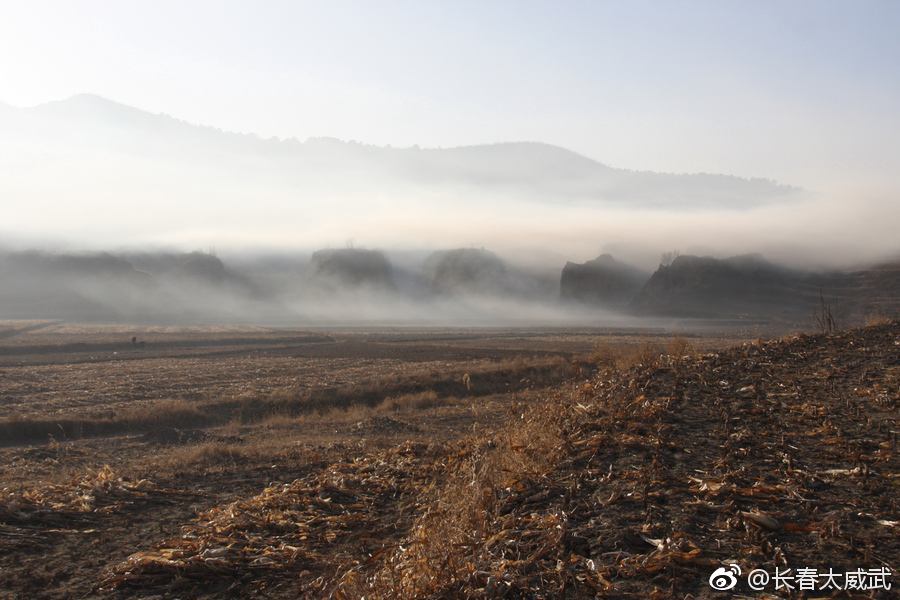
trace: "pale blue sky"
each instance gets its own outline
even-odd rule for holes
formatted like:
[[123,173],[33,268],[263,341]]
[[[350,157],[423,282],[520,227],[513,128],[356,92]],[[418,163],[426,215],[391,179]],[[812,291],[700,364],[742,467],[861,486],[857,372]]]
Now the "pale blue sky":
[[16,105],[31,105],[88,91],[145,109],[227,129],[288,137],[332,136],[378,144],[440,146],[514,140],[537,140],[562,145],[614,166],[675,172],[702,171],[775,178],[811,189],[890,185],[900,170],[900,1],[705,1],[612,2],[370,1],[366,2],[76,1],[44,2],[0,1],[0,100]]

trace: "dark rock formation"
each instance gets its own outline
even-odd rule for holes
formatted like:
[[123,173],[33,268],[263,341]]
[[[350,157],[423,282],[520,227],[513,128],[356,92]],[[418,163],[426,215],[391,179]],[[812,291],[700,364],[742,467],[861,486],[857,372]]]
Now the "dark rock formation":
[[795,316],[801,312],[805,313],[817,296],[817,290],[812,286],[804,285],[803,274],[772,264],[755,254],[724,259],[693,256],[678,256],[670,265],[662,266],[654,273],[632,303],[634,310],[643,313],[688,317],[758,317]]
[[81,278],[88,277],[123,277],[139,280],[146,279],[146,274],[137,271],[128,260],[105,252],[97,253],[73,254],[59,254],[34,251],[27,251],[9,254],[5,259],[8,267],[22,274],[29,273],[39,277]]
[[135,269],[126,259],[105,253],[64,254],[31,251],[10,253],[0,258],[0,318],[58,318],[90,320],[121,317],[123,308],[130,298],[143,296],[154,289],[155,282],[151,275]]
[[200,252],[193,252],[181,256],[174,270],[179,276],[213,283],[221,283],[225,281],[229,275],[223,262],[217,257],[213,255]]
[[900,264],[890,263],[862,270],[816,272],[791,269],[768,262],[756,254],[722,259],[692,256],[679,256],[669,266],[661,266],[653,275],[632,303],[633,309],[638,313],[689,317],[778,319],[807,324],[823,299],[843,321],[857,322],[866,317],[875,315],[896,316],[900,303]]
[[476,293],[498,293],[507,290],[510,284],[507,267],[499,257],[486,249],[462,248],[435,252],[425,260],[423,271],[434,291],[441,293],[455,293],[459,292]]
[[635,267],[618,261],[608,254],[604,254],[583,264],[567,262],[563,269],[560,281],[560,294],[563,299],[611,307],[623,307],[632,300],[649,278],[649,274]]
[[341,285],[354,287],[361,286],[370,286],[391,289],[395,287],[391,263],[382,251],[351,248],[325,249],[313,253],[310,265],[313,276],[318,279]]

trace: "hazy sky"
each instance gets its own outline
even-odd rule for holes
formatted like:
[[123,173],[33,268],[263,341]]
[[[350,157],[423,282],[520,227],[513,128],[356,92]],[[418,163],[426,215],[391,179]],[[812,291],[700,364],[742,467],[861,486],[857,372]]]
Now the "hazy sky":
[[0,1],[0,100],[22,107],[87,91],[146,109],[226,129],[287,137],[332,136],[378,144],[444,146],[511,140],[537,140],[559,144],[615,166],[675,172],[719,172],[770,177],[807,187],[886,186],[900,170],[900,1],[660,1],[656,2],[398,1],[66,1]]

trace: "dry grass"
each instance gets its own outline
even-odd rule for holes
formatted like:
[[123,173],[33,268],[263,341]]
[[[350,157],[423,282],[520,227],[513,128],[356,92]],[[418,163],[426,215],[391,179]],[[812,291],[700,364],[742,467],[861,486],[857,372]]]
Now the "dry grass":
[[[450,453],[445,488],[420,503],[424,508],[406,540],[383,560],[379,569],[365,579],[352,570],[340,581],[335,598],[555,597],[594,598],[597,589],[608,589],[614,597],[671,597],[650,590],[664,572],[673,586],[695,590],[697,572],[710,573],[698,545],[671,546],[652,542],[637,555],[619,550],[593,555],[594,546],[610,548],[620,528],[648,525],[660,518],[659,531],[704,521],[715,535],[725,537],[731,548],[758,548],[759,536],[745,536],[745,526],[714,530],[743,498],[773,474],[768,465],[755,459],[783,446],[784,435],[808,430],[808,415],[784,416],[781,403],[732,402],[742,408],[742,420],[760,419],[739,429],[745,444],[759,444],[760,454],[748,453],[740,469],[754,474],[744,481],[761,481],[748,488],[731,487],[733,500],[718,507],[706,502],[701,513],[691,495],[671,492],[684,486],[684,469],[664,463],[666,448],[690,448],[683,460],[704,468],[688,472],[710,473],[723,454],[706,442],[715,435],[725,448],[736,436],[729,428],[720,428],[704,416],[721,401],[720,372],[736,383],[761,375],[773,382],[787,380],[822,386],[823,395],[813,394],[815,415],[827,415],[837,410],[855,411],[857,421],[843,432],[887,451],[891,438],[846,400],[846,394],[831,388],[830,396],[817,371],[823,357],[840,360],[841,367],[866,373],[870,362],[883,366],[896,363],[895,332],[881,331],[879,337],[832,336],[737,348],[725,356],[687,361],[672,360],[686,350],[681,343],[672,344],[679,354],[659,359],[666,373],[652,364],[577,387],[572,385],[521,415],[496,434],[470,439],[462,452]],[[797,442],[798,464],[818,464],[818,469],[848,464],[850,448],[840,437],[829,434],[830,455],[822,451],[823,440]],[[793,501],[795,479],[783,470],[780,476],[793,485],[767,485],[785,519],[805,519],[809,513]],[[894,508],[876,495],[836,486],[820,486],[803,494],[824,494],[832,506],[839,497],[865,496],[886,515]],[[608,525],[601,519],[568,520],[565,511],[594,505],[611,517]],[[884,544],[895,537],[888,526],[856,532]],[[665,513],[671,502],[687,517],[680,522],[650,515],[650,509]],[[880,485],[889,487],[892,454],[885,452],[877,460],[885,474]],[[846,557],[854,536],[847,534],[849,545],[821,546],[832,552],[832,560]],[[769,427],[772,416],[759,417],[761,407],[790,425],[781,430]],[[672,395],[685,381],[696,382],[689,399]],[[591,488],[582,475],[593,461]],[[630,584],[645,594],[617,593]],[[698,392],[703,394],[703,405],[690,403]],[[690,418],[674,416],[687,409],[694,411]],[[863,490],[870,484],[862,476],[857,483]],[[794,548],[810,544],[797,536]],[[847,377],[848,387],[857,385],[856,378]],[[736,385],[731,393],[739,397],[743,390]],[[588,586],[585,577],[600,576]],[[888,377],[873,389],[883,389]],[[670,539],[689,539],[679,533]],[[602,473],[608,459],[609,474]],[[594,567],[604,561],[606,570]]]
[[170,452],[166,457],[166,462],[182,470],[193,468],[206,470],[216,466],[233,465],[257,459],[262,455],[261,448],[233,443],[209,442],[190,446],[180,447]]
[[[459,462],[451,467],[449,478],[443,488],[426,504],[427,508],[418,520],[409,537],[414,543],[399,548],[393,557],[385,562],[392,567],[381,569],[365,581],[347,577],[339,587],[339,597],[366,597],[376,598],[444,596],[449,593],[448,584],[466,579],[479,558],[476,553],[491,547],[492,525],[499,516],[507,496],[538,490],[534,496],[526,498],[525,502],[540,502],[551,493],[544,484],[546,476],[571,450],[567,420],[580,406],[570,398],[591,397],[594,388],[587,384],[585,390],[573,384],[558,390],[539,404],[525,407],[515,403],[510,406],[507,425],[487,437],[475,437],[469,440],[466,453]],[[590,359],[600,368],[624,371],[636,366],[658,365],[664,361],[672,362],[697,354],[694,346],[683,337],[674,337],[667,344],[651,343],[624,345],[598,344]]]
[[864,324],[867,327],[871,327],[882,326],[891,324],[893,320],[889,317],[883,314],[877,313],[873,314],[865,315]]
[[675,336],[667,345],[667,353],[672,356],[678,358],[690,357],[696,355],[697,352],[693,344],[685,338],[681,336]]
[[659,363],[664,356],[679,359],[695,356],[698,352],[694,345],[686,338],[682,336],[676,336],[665,342],[658,341],[635,344],[617,344],[606,341],[601,341],[597,343],[589,357],[590,362],[602,369],[621,371],[642,365],[651,365]]
[[832,334],[837,330],[837,326],[833,310],[831,303],[827,302],[820,290],[820,303],[813,313],[813,320],[819,332],[826,334]]
[[571,375],[572,367],[567,361],[556,358],[502,360],[468,367],[472,384],[468,387],[462,380],[462,371],[429,371],[399,376],[377,378],[358,384],[306,390],[282,390],[269,394],[192,401],[180,400],[153,401],[102,416],[53,418],[49,417],[16,417],[0,421],[0,442],[25,442],[46,441],[51,435],[60,440],[154,430],[161,427],[200,428],[220,426],[236,421],[244,424],[268,422],[282,418],[294,418],[313,414],[332,415],[374,408],[384,403],[389,398],[414,398],[393,403],[427,404],[431,393],[441,398],[487,395],[531,387],[544,387],[562,381]]
[[[302,521],[324,540],[316,556],[277,572],[250,566],[239,576],[247,586],[221,595],[267,595],[277,587],[253,588],[269,576],[297,583],[298,590],[324,576],[321,598],[331,594],[335,577],[351,569],[365,579],[402,545],[417,556],[433,558],[422,569],[410,562],[386,562],[377,578],[382,597],[408,597],[460,577],[489,532],[489,525],[517,491],[547,488],[546,475],[565,451],[570,433],[560,431],[557,389],[568,378],[583,384],[597,369],[592,363],[551,358],[539,352],[580,353],[588,351],[595,334],[580,334],[574,342],[554,338],[541,347],[529,339],[498,338],[502,344],[528,357],[497,361],[498,354],[485,357],[481,339],[463,339],[459,349],[405,353],[376,360],[310,360],[264,353],[252,361],[226,354],[224,359],[123,361],[115,370],[99,362],[92,371],[61,363],[33,369],[34,379],[21,378],[18,393],[32,419],[20,419],[21,428],[0,419],[0,437],[30,435],[32,441],[47,442],[49,432],[62,443],[32,448],[6,448],[6,481],[34,488],[34,480],[64,483],[106,463],[127,480],[147,478],[166,488],[195,494],[174,502],[170,493],[158,491],[138,505],[127,494],[115,499],[115,511],[95,515],[97,535],[9,557],[3,568],[24,588],[52,589],[55,595],[90,595],[101,575],[98,568],[158,540],[178,539],[185,521],[195,522],[195,511],[248,497],[267,485],[302,477],[306,484],[292,487],[316,521],[304,521],[273,503],[260,516],[263,529],[272,526],[273,547],[284,554],[294,552],[276,527],[280,521],[295,529]],[[671,339],[643,335],[611,337],[628,356],[616,359],[624,366],[678,351]],[[350,485],[354,496],[373,499],[381,512],[372,515],[371,503],[343,500],[340,520],[333,516],[335,504],[321,502],[316,485]],[[236,521],[227,555],[243,553],[245,513],[239,512],[221,522]],[[173,570],[176,580],[195,586],[182,598],[210,592],[202,580],[192,583],[179,566]],[[413,440],[418,450],[396,457],[390,450],[399,438]],[[224,581],[220,558],[210,560],[214,582]],[[415,524],[419,543],[407,544],[405,537],[421,512],[428,512]],[[348,534],[347,545],[335,545],[332,533]],[[372,596],[369,586],[357,594],[350,585],[348,597]],[[182,397],[183,390],[192,400],[156,400],[151,398]],[[49,573],[38,581],[31,573],[35,569]],[[546,399],[548,405],[534,412],[530,407]],[[50,388],[41,382],[62,373]],[[35,402],[34,389],[50,398]],[[266,361],[278,361],[278,369],[266,369]],[[472,444],[457,441],[474,432]],[[72,394],[82,394],[87,401],[72,401]],[[708,340],[691,339],[702,349]],[[110,437],[70,441],[95,435]]]
[[557,463],[566,446],[560,409],[552,400],[524,410],[517,405],[510,408],[511,424],[489,437],[472,440],[460,461],[452,466],[449,479],[427,506],[427,510],[418,519],[410,535],[413,544],[398,549],[394,558],[386,562],[399,567],[382,569],[366,582],[347,576],[339,586],[338,597],[347,598],[364,596],[368,598],[423,597],[435,594],[441,598],[441,584],[458,580],[470,567],[473,557],[461,549],[478,547],[484,544],[504,494],[529,488]]
[[455,397],[440,397],[434,390],[427,390],[422,392],[411,394],[406,394],[398,396],[388,397],[379,405],[379,409],[396,412],[419,410],[425,410],[436,407],[454,403],[458,401]]
[[332,408],[327,410],[307,413],[296,416],[284,415],[275,415],[263,420],[261,426],[274,429],[295,427],[300,424],[313,424],[325,422],[344,423],[361,421],[373,416],[386,413],[410,413],[445,406],[457,404],[461,401],[456,396],[446,397],[439,396],[434,390],[428,390],[421,392],[387,397],[380,403],[374,406],[354,404],[349,406]]
[[293,422],[296,424],[314,424],[324,422],[351,423],[365,419],[376,413],[376,408],[365,405],[350,405],[350,406],[334,408],[323,411],[303,414],[295,417]]
[[209,425],[209,417],[194,403],[183,400],[161,400],[137,407],[131,407],[111,416],[75,418],[26,418],[16,417],[0,420],[0,442],[18,442],[72,439],[134,431],[144,431],[162,427],[196,427]]

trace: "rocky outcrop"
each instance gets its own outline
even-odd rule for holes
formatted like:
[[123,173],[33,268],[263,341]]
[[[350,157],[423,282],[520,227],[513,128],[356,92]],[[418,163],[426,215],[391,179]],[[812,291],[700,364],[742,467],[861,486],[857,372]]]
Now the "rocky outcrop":
[[803,273],[784,268],[769,262],[756,254],[723,259],[693,256],[678,256],[670,265],[661,265],[633,301],[632,306],[637,312],[672,316],[714,318],[795,316],[802,311],[804,315],[817,297],[817,289],[805,284]]
[[632,300],[649,278],[649,274],[635,267],[618,261],[609,254],[603,254],[597,258],[583,263],[567,262],[563,269],[560,281],[560,294],[562,299],[609,307],[624,307]]
[[108,253],[71,254],[28,251],[11,253],[0,258],[0,318],[58,318],[91,320],[123,317],[123,308],[132,298],[144,296],[155,291],[156,283],[152,276],[136,269],[129,261]]
[[210,283],[223,283],[228,277],[228,273],[224,264],[219,258],[213,255],[199,252],[195,252],[181,256],[176,267],[175,272],[178,276]]
[[891,263],[854,271],[825,271],[817,272],[791,269],[768,262],[757,254],[722,259],[693,256],[679,256],[669,265],[659,267],[631,304],[637,313],[685,317],[781,319],[806,324],[823,300],[845,321],[858,322],[871,315],[894,316],[900,307],[900,264]]
[[333,284],[352,287],[367,286],[390,289],[394,288],[392,267],[386,255],[382,251],[351,248],[325,249],[315,252],[312,256],[310,266],[313,278]]
[[461,248],[434,252],[426,260],[423,267],[424,276],[436,293],[498,293],[508,290],[510,282],[508,269],[501,259],[493,253],[483,249]]

